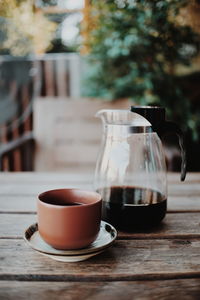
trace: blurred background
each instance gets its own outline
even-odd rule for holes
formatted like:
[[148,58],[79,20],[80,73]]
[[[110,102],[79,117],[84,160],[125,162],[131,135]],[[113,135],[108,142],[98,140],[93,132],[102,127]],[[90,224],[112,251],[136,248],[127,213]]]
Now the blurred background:
[[[185,134],[187,151],[188,171],[200,171],[200,1],[194,0],[187,1],[183,0],[154,1],[146,0],[75,0],[5,0],[0,2],[0,167],[2,171],[61,171],[87,169],[93,171],[101,138],[101,123],[93,117],[96,111],[102,108],[124,108],[129,109],[130,105],[160,105],[166,108],[167,118],[179,124]],[[177,138],[169,135],[164,141],[168,169],[172,171],[180,171],[180,156]]]

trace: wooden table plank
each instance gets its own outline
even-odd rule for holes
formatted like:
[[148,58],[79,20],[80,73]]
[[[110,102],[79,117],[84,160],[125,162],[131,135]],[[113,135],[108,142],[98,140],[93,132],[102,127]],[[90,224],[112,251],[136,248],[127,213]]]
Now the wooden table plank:
[[[84,174],[82,175],[78,174],[58,173],[31,173],[27,172],[27,176],[23,175],[23,176],[19,173],[13,176],[9,173],[5,173],[3,177],[1,173],[0,175],[0,185],[2,185],[9,182],[11,184],[17,184],[17,183],[21,184],[25,183],[30,184],[34,184],[61,183],[74,183],[74,182],[90,184],[92,185],[94,180],[94,176],[91,176],[91,174]],[[200,178],[196,178],[196,180],[187,180],[183,182],[179,180],[173,181],[169,175],[168,183],[169,185],[176,186],[181,186],[179,187],[185,186],[187,187],[192,185],[196,186],[200,183]]]
[[[1,183],[8,182],[8,180],[12,183],[18,183],[22,182],[37,183],[44,182],[42,183],[49,182],[60,182],[58,181],[71,182],[77,181],[81,182],[92,183],[94,179],[94,170],[91,170],[91,172],[84,172],[74,173],[68,172],[67,168],[65,172],[16,172],[0,173],[0,181]],[[200,182],[200,172],[196,173],[188,173],[186,178],[185,181],[181,182],[179,173],[168,173],[167,179],[169,184],[173,184],[188,185],[198,183]]]
[[25,183],[37,184],[44,183],[69,183],[73,182],[88,183],[92,183],[94,178],[94,170],[89,173],[68,173],[66,169],[66,172],[44,172],[46,173],[38,172],[16,172],[0,173],[0,183],[20,183],[18,184]]
[[199,211],[200,213],[200,195],[194,196],[187,195],[189,196],[187,196],[184,195],[180,196],[169,196],[167,203],[167,207],[168,212],[190,212],[195,212]]
[[[184,183],[195,182],[200,181],[200,172],[191,172],[186,174],[186,178],[184,182]],[[168,172],[167,177],[169,183],[173,183],[180,182],[180,173],[174,172]]]
[[[1,195],[0,193],[0,212],[17,212],[25,212],[32,212],[30,213],[36,212],[36,203],[37,195],[36,193],[32,195],[29,194],[27,195],[12,194],[14,195]],[[199,211],[200,213],[200,196],[170,196],[168,199],[168,212],[178,212],[176,211],[183,212],[194,212]]]
[[[13,172],[1,173],[0,176],[0,180],[7,180],[6,178],[8,177],[16,181],[26,180],[30,180],[31,182],[36,181],[46,180],[47,179],[53,181],[63,179],[64,176],[67,180],[74,180],[74,178],[78,178],[84,180],[90,180],[93,178],[94,174],[94,169],[89,172],[85,172],[82,170],[83,172],[79,171],[78,173],[74,173],[68,172],[67,168],[65,172]],[[186,179],[183,183],[190,182],[200,181],[200,172],[189,172],[191,173],[187,173]],[[167,175],[168,182],[174,183],[178,182],[182,183],[180,180],[180,173],[174,172],[169,172]]]
[[200,291],[200,173],[190,173],[182,184],[179,180],[179,174],[168,174],[169,191],[168,206],[168,213],[163,223],[158,227],[150,232],[130,233],[119,232],[118,239],[111,248],[101,254],[86,261],[77,263],[61,263],[44,256],[30,248],[22,239],[24,229],[36,221],[36,199],[38,194],[48,189],[58,188],[73,187],[92,189],[94,171],[89,174],[49,173],[0,173],[0,281],[0,299],[12,299],[16,298],[25,299],[66,299],[74,300],[81,299],[141,299],[199,299]]
[[[46,190],[56,188],[79,187],[79,188],[92,189],[93,174],[44,173],[36,173],[26,172],[24,173],[6,173],[0,174],[0,211],[8,212],[17,211],[21,212],[35,211],[36,207],[35,202],[38,194]],[[191,173],[187,175],[187,180],[183,183],[179,181],[179,174],[170,173],[168,174],[169,188],[168,207],[168,211],[193,211],[197,210],[200,211],[200,173]]]
[[36,198],[38,198],[34,195],[6,195],[4,196],[0,195],[0,212],[7,213],[5,212],[12,213],[27,213],[25,212],[35,213],[36,211],[37,203]]
[[89,282],[85,283],[79,282],[32,282],[12,281],[14,282],[6,281],[0,281],[0,298],[9,300],[18,299],[20,294],[20,300],[34,299],[47,300],[58,300],[62,299],[71,300],[80,300],[84,299],[97,300],[107,299],[109,300],[124,299],[122,300],[138,299],[142,300],[149,299],[153,300],[164,299],[176,300],[179,299],[183,300],[185,299],[190,300],[199,299],[200,291],[200,278],[195,279],[186,279],[158,281],[140,281],[118,282]]
[[[63,175],[62,180],[57,181],[49,180],[42,180],[38,182],[36,181],[29,181],[28,178],[17,182],[10,180],[10,176],[5,176],[6,180],[0,180],[0,196],[2,197],[6,195],[33,195],[37,196],[41,192],[51,189],[58,188],[71,188],[75,187],[88,189],[93,189],[93,182],[91,181],[72,180],[68,181]],[[168,187],[168,192],[169,196],[190,196],[188,197],[196,196],[200,196],[200,181],[193,183],[180,183],[174,184],[170,183]]]
[[157,279],[196,278],[200,278],[200,240],[191,239],[183,240],[154,240],[152,244],[152,240],[119,240],[109,249],[95,257],[83,262],[75,263],[61,263],[44,256],[30,248],[23,240],[5,239],[1,239],[0,242],[1,251],[0,280],[26,280],[71,281],[91,281],[95,279],[95,281],[117,281]]
[[36,222],[37,222],[37,218],[36,214],[0,214],[0,238],[23,238],[24,232],[30,225]]
[[92,190],[92,188],[91,184],[75,182],[71,183],[66,182],[66,183],[62,182],[58,183],[41,183],[30,183],[22,182],[20,183],[12,183],[6,184],[1,183],[0,186],[0,198],[2,198],[8,195],[13,196],[18,195],[25,196],[29,196],[31,195],[37,197],[37,195],[45,191],[53,189],[68,188],[74,188],[87,189]]
[[177,184],[169,184],[168,187],[168,195],[171,196],[199,196],[200,194],[200,182],[196,183],[184,184],[183,185]]
[[[177,213],[167,214],[166,217],[160,225],[154,229],[147,231],[143,231],[136,233],[125,233],[119,232],[119,238],[138,239],[146,239],[165,238],[163,239],[172,238],[196,238],[200,237],[200,213],[187,213],[183,214]],[[37,216],[30,214],[0,214],[0,238],[22,238],[25,229],[37,221]]]
[[[10,182],[31,182],[40,183],[41,181],[46,182],[53,182],[66,181],[71,182],[75,181],[86,182],[92,182],[94,177],[94,170],[90,170],[92,171],[87,173],[83,172],[75,173],[68,172],[67,168],[65,172],[44,172],[46,173],[40,172],[16,172],[0,173],[0,182],[8,182],[8,177]],[[169,172],[167,178],[169,183],[172,184],[181,184],[181,185],[200,182],[200,172],[188,173],[184,182],[180,182],[180,175],[181,174],[173,172],[175,173]]]

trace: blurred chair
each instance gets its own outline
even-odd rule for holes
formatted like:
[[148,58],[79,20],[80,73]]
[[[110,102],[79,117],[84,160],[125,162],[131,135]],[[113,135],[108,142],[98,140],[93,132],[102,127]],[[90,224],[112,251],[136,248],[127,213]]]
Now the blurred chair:
[[18,58],[6,55],[0,56],[0,171],[32,171],[34,168],[34,148],[35,142],[34,138],[32,121],[33,117],[33,102],[37,94],[44,96],[45,101],[52,96],[55,101],[59,97],[79,97],[80,93],[80,58],[78,54],[73,53],[71,54],[46,54],[38,57],[33,60],[22,58]]
[[37,62],[34,60],[23,58],[14,58],[10,56],[1,56],[0,59],[0,171],[29,171],[33,170],[34,152],[34,141],[32,125],[32,104],[37,92],[38,84],[38,78],[39,74]]
[[36,57],[34,61],[23,58],[12,58],[12,56],[0,56],[0,170],[7,171],[32,171],[34,168],[34,140],[32,124],[32,105],[36,95],[37,94],[44,96],[45,101],[49,97],[54,97],[54,101],[58,99],[57,97],[80,97],[80,73],[81,65],[79,55],[74,52],[69,54],[47,54]]

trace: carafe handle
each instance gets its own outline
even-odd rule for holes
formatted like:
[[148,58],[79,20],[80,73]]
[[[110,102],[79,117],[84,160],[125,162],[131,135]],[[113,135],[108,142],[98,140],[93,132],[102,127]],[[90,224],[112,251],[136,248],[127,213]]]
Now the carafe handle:
[[166,121],[165,114],[165,109],[164,107],[152,106],[131,106],[131,111],[139,114],[146,118],[151,124],[152,126],[153,131],[158,133],[159,137],[161,137],[168,133],[172,133],[177,135],[179,139],[179,143],[181,151],[181,156],[182,160],[181,167],[181,181],[184,181],[186,176],[186,150],[185,144],[184,135],[182,131],[177,124],[174,123],[170,121]]
[[182,131],[179,126],[175,123],[168,121],[161,121],[155,130],[158,134],[161,137],[166,134],[170,133],[175,134],[178,136],[180,149],[181,151],[181,160],[182,158],[181,167],[181,181],[184,181],[186,176],[186,149],[185,144],[184,135]]

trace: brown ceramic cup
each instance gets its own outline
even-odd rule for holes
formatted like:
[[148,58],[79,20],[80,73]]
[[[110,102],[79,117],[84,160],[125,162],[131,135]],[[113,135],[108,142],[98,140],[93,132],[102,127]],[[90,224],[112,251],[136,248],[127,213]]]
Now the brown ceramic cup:
[[41,236],[46,243],[57,249],[78,249],[86,247],[93,242],[96,238],[100,229],[101,213],[101,208],[102,202],[100,194],[95,192],[76,189],[59,189],[55,190],[50,190],[39,195],[37,204],[38,224],[38,229]]

